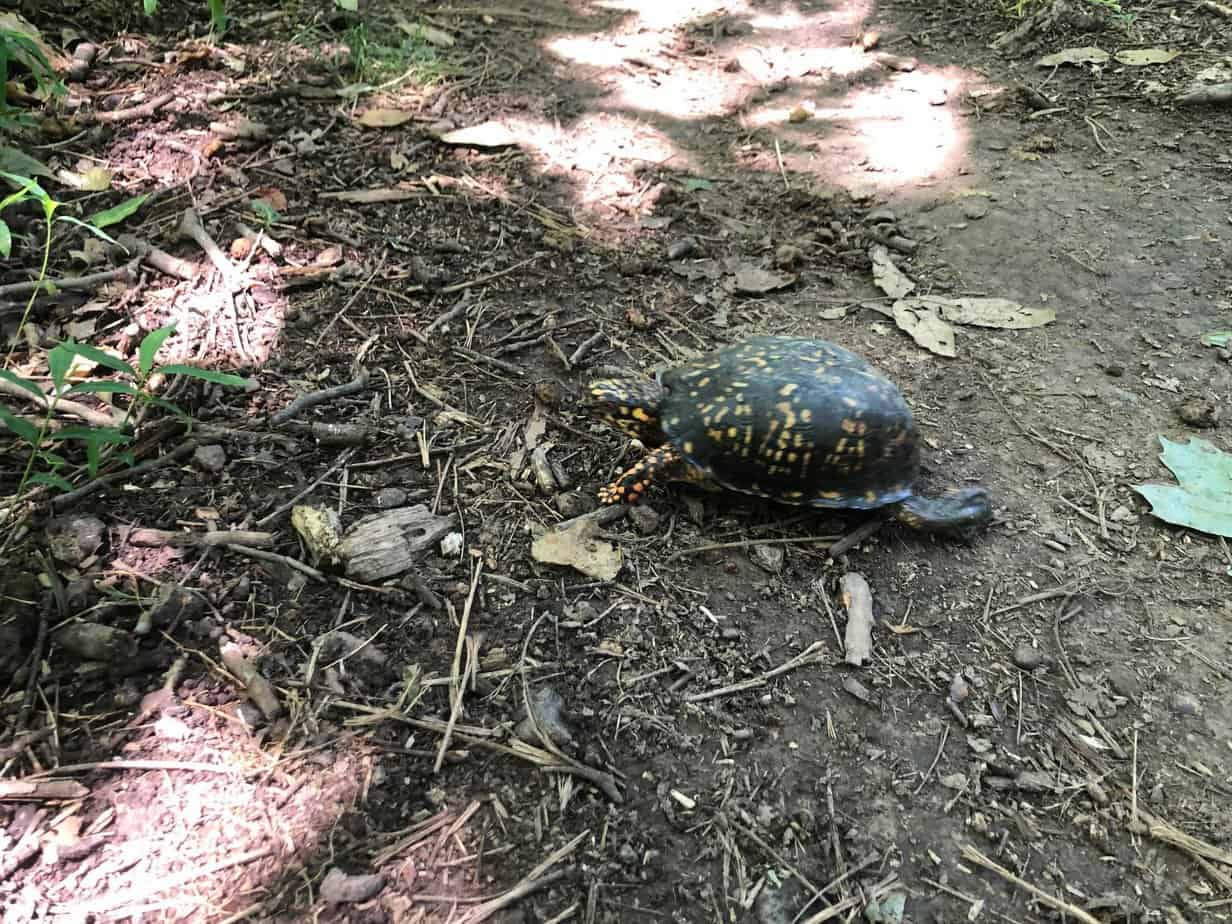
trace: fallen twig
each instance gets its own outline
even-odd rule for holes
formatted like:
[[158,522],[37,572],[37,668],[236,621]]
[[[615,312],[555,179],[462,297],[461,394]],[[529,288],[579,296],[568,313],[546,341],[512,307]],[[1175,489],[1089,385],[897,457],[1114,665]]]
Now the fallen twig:
[[152,117],[157,111],[167,105],[175,99],[175,95],[171,93],[166,93],[137,106],[108,111],[96,111],[91,114],[96,121],[113,124]]
[[192,455],[197,450],[197,444],[194,439],[178,447],[169,454],[140,463],[130,468],[123,468],[100,477],[74,490],[53,498],[51,502],[54,508],[60,509],[70,505],[96,490],[176,463]]
[[802,537],[755,539],[701,545],[680,550],[668,556],[667,561],[672,561],[685,556],[704,552],[717,550],[749,548],[760,545],[786,545],[824,543],[830,543],[840,538],[836,536],[814,536],[810,537]]
[[823,642],[818,641],[811,644],[804,650],[779,666],[768,671],[755,678],[688,696],[684,701],[693,703],[707,700],[760,687],[775,677],[807,665],[824,660],[821,654],[825,647]]
[[233,531],[223,530],[204,532],[178,532],[147,528],[138,528],[128,532],[126,539],[133,545],[143,547],[215,547],[229,545],[240,545],[261,548],[272,548],[274,544],[274,533],[238,530]]
[[130,282],[135,279],[138,260],[134,259],[122,265],[104,271],[71,278],[34,280],[7,284],[0,287],[0,298],[25,295],[36,290],[47,292],[55,290],[91,290],[102,284],[115,280]]
[[370,376],[368,370],[364,369],[350,382],[302,395],[291,402],[287,407],[273,415],[270,419],[271,425],[278,426],[293,418],[305,410],[340,397],[360,393],[367,389]]
[[1071,916],[1083,924],[1101,924],[1096,918],[1084,910],[1037,887],[996,863],[970,844],[964,844],[961,849],[964,858],[1002,877],[1007,881],[1024,890],[1046,905],[1063,914]]
[[450,691],[451,708],[448,723],[442,736],[433,769],[434,774],[439,773],[455,726],[460,715],[464,696],[465,684],[461,675],[461,659],[474,600],[483,568],[483,558],[476,561],[467,598],[463,607],[452,665]]

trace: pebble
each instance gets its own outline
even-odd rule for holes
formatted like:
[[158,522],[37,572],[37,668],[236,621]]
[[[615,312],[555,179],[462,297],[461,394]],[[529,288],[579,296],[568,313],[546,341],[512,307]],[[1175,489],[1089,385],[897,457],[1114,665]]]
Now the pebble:
[[642,535],[649,535],[654,533],[658,528],[661,518],[659,513],[652,507],[643,503],[630,508],[628,515],[636,530]]
[[1136,674],[1126,665],[1118,664],[1110,668],[1108,674],[1108,681],[1114,692],[1129,699],[1136,699],[1141,693],[1142,685]]
[[690,255],[696,252],[698,248],[696,239],[689,237],[685,237],[672,242],[667,249],[667,256],[669,260],[677,260]]
[[1016,646],[1013,651],[1012,656],[1013,663],[1019,668],[1029,672],[1046,663],[1046,657],[1043,652],[1028,644],[1023,643]]
[[192,464],[199,470],[206,473],[216,475],[224,470],[226,463],[226,455],[222,445],[210,444],[196,448],[192,458]]
[[592,498],[579,492],[556,494],[552,500],[553,504],[560,513],[567,519],[582,515],[594,509],[597,502]]
[[1198,699],[1190,694],[1181,691],[1173,696],[1171,705],[1173,710],[1177,715],[1190,717],[1200,715],[1202,711],[1201,705]]
[[783,569],[785,558],[785,553],[782,546],[760,544],[752,546],[751,555],[753,562],[768,572],[774,574],[780,573]]
[[380,509],[389,509],[403,506],[406,502],[407,498],[407,492],[400,488],[394,487],[387,487],[380,490],[374,495],[374,503]]
[[638,855],[636,851],[628,842],[621,844],[618,850],[618,857],[623,866],[634,866],[638,864]]
[[963,200],[961,208],[964,216],[971,220],[976,220],[981,219],[987,215],[989,211],[989,205],[987,201],[981,198],[970,197]]

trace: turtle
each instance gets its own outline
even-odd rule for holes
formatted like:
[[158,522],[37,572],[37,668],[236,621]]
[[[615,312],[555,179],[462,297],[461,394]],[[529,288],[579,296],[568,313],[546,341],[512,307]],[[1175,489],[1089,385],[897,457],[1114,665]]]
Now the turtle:
[[924,532],[954,532],[969,537],[992,518],[989,495],[981,485],[956,489],[936,498],[923,497],[914,490],[919,470],[919,437],[912,412],[897,386],[859,355],[826,340],[762,335],[728,346],[659,373],[654,379],[603,379],[590,384],[585,406],[595,416],[648,447],[648,454],[598,493],[602,504],[637,503],[655,479],[693,483],[710,490],[723,489],[802,507],[868,510],[887,508],[905,525]]

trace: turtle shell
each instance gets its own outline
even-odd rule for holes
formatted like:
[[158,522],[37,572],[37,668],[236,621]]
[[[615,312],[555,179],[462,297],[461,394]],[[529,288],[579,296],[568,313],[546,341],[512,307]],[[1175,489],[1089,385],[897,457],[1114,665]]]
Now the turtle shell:
[[781,337],[759,337],[722,349],[664,372],[660,379],[665,391],[659,420],[668,439],[686,459],[716,483],[731,490],[804,506],[870,509],[901,501],[912,495],[918,468],[918,436],[910,409],[896,386],[859,356],[827,341]]

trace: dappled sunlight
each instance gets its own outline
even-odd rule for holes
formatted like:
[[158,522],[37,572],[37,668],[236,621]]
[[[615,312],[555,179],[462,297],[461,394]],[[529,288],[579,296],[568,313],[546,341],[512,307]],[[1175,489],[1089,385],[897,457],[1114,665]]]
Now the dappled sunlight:
[[[690,170],[690,152],[697,147],[697,134],[710,119],[736,118],[744,128],[756,130],[773,163],[745,160],[743,167],[810,173],[829,183],[852,183],[891,191],[957,170],[966,151],[966,134],[955,102],[966,81],[958,72],[934,70],[917,61],[905,66],[862,44],[859,36],[871,26],[872,4],[866,0],[837,2],[827,9],[804,10],[792,2],[764,8],[748,2],[671,4],[649,0],[612,0],[591,5],[600,9],[627,14],[611,29],[596,33],[557,35],[543,45],[567,76],[602,88],[581,119],[559,126],[525,127],[518,135],[542,156],[546,170],[601,171],[605,190],[623,185],[613,174],[625,171],[624,186],[633,186],[635,173],[647,163],[670,163],[674,170]],[[595,201],[596,184],[573,173],[580,205]],[[696,169],[713,171],[715,164],[695,164]]]

